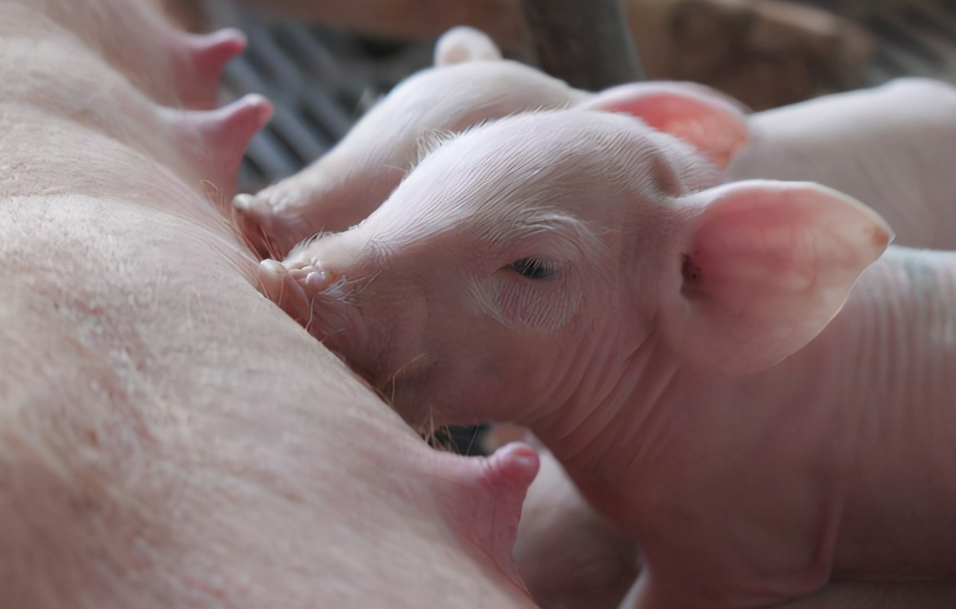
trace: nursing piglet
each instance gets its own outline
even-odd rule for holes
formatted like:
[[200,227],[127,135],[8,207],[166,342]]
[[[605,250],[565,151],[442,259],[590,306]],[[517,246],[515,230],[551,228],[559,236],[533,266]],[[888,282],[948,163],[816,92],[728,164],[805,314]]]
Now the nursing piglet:
[[[259,275],[265,292],[392,400],[394,406],[410,423],[512,421],[528,427],[550,448],[589,501],[641,548],[645,567],[625,605],[642,609],[760,607],[806,596],[835,578],[893,581],[956,577],[956,380],[956,254],[887,247],[891,230],[875,212],[845,195],[812,183],[748,181],[720,185],[717,169],[690,146],[629,116],[574,109],[509,117],[437,145],[376,212],[347,232],[321,236],[281,262],[263,261]],[[622,99],[610,110],[628,110]],[[692,127],[695,116],[676,121]]]

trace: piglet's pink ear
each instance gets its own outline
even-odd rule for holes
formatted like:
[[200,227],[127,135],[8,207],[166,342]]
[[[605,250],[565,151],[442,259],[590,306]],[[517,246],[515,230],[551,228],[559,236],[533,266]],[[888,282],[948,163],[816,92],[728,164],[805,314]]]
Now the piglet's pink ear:
[[820,333],[840,310],[859,274],[882,254],[893,237],[890,228],[875,212],[853,199],[834,190],[811,183],[752,181],[728,184],[691,196],[704,198],[702,212],[683,229],[682,242],[687,245],[682,262],[682,286],[676,307],[669,307],[664,329],[674,350],[691,364],[737,372],[751,372],[767,368],[800,349]]
[[501,51],[491,38],[481,31],[467,26],[458,26],[448,31],[440,37],[436,44],[434,52],[434,66],[444,66],[473,61],[493,61],[502,59]]
[[705,86],[688,83],[646,82],[623,85],[603,91],[578,106],[583,109],[626,113],[639,118],[653,128],[670,134],[694,146],[712,161],[721,170],[725,169],[749,140],[743,105],[725,95]]

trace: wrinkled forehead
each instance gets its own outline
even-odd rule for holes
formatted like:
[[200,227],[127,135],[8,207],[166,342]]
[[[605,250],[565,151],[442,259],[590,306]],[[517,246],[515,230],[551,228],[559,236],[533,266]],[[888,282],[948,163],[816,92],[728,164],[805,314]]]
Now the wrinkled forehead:
[[580,221],[605,222],[623,212],[614,205],[620,201],[657,201],[668,196],[677,196],[695,188],[709,177],[709,168],[690,147],[665,134],[658,133],[634,118],[607,113],[570,110],[509,117],[470,131],[441,144],[418,165],[383,206],[369,220],[377,225],[374,232],[388,231],[390,238],[420,239],[437,232],[459,229],[491,233],[503,226],[511,227],[553,223],[561,214]]

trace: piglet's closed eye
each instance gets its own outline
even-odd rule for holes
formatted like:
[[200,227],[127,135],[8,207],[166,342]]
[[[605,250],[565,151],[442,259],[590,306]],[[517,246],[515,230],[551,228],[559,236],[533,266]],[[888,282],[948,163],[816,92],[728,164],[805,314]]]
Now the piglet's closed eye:
[[860,273],[883,253],[893,236],[884,219],[858,201],[826,187],[811,183],[748,181],[724,185],[692,195],[687,204],[704,204],[698,215],[685,226],[678,238],[682,245],[680,294],[675,294],[676,306],[667,308],[669,318],[664,320],[668,341],[685,360],[696,365],[734,372],[750,372],[764,369],[797,351],[820,333],[841,308]]
[[638,118],[653,128],[670,134],[695,147],[721,170],[725,169],[737,154],[748,143],[748,131],[744,116],[745,108],[733,99],[707,87],[684,83],[653,82],[628,84],[606,90],[577,106],[581,109],[625,113]]

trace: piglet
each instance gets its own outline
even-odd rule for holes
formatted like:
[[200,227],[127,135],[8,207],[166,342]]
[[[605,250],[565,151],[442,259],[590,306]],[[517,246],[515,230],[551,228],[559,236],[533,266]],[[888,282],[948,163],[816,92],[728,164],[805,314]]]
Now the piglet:
[[[638,608],[755,608],[807,596],[834,578],[901,580],[956,577],[956,381],[956,254],[888,247],[892,231],[876,213],[850,197],[811,182],[746,181],[724,184],[703,151],[623,115],[573,109],[513,116],[437,144],[381,207],[355,228],[305,243],[282,262],[264,261],[259,268],[264,291],[394,402],[394,407],[411,423],[511,421],[528,427],[550,448],[588,500],[641,548],[645,567],[624,606]],[[671,116],[685,132],[708,116]],[[629,110],[624,95],[593,110]]]
[[[331,151],[301,172],[253,195],[243,194],[234,198],[234,218],[248,241],[263,257],[282,258],[298,242],[320,230],[339,231],[358,223],[382,203],[422,155],[422,150],[436,133],[458,133],[484,121],[536,109],[558,109],[591,101],[594,95],[576,89],[529,66],[501,59],[499,49],[484,33],[463,26],[449,31],[437,42],[434,68],[423,70],[402,82],[365,116]],[[708,106],[713,120],[706,135],[712,140],[727,137],[723,158],[713,159],[725,166],[746,141],[746,134],[735,127],[743,119],[740,105],[710,88],[686,83],[652,83],[639,83],[609,90],[607,95],[629,90],[631,97],[640,97],[646,121],[657,126],[654,119],[672,115],[651,110],[663,94],[674,103]],[[674,89],[682,93],[678,96],[669,95]]]

